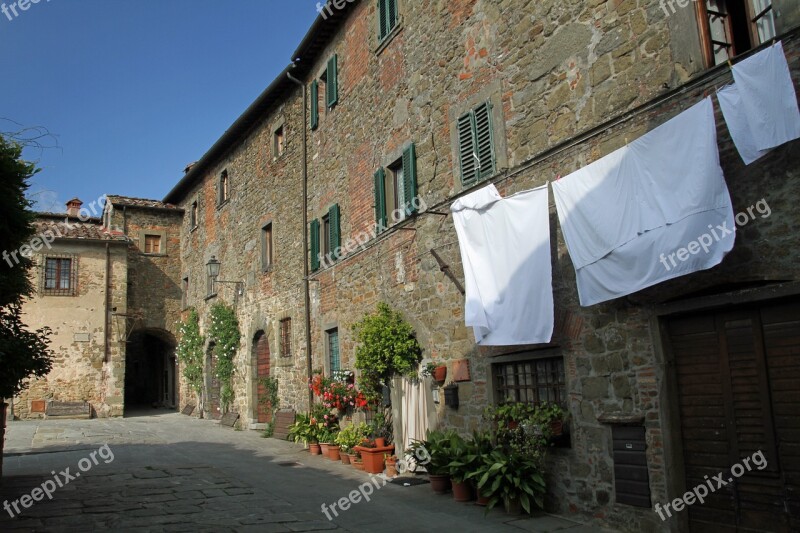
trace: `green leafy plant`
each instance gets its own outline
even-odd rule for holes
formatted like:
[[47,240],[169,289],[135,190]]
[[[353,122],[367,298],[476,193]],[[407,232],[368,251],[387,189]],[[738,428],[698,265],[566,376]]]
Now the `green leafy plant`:
[[386,439],[387,444],[393,442],[393,425],[390,417],[387,417],[385,409],[379,409],[375,414],[372,420],[369,424],[369,436],[371,439],[382,438]]
[[429,461],[424,465],[429,474],[434,475],[449,475],[450,472],[449,465],[452,459],[452,452],[453,442],[461,438],[454,430],[441,431],[442,430],[428,431],[425,441],[414,440],[406,452],[408,454],[412,454],[416,457],[428,457]]
[[360,371],[359,387],[371,403],[380,402],[382,385],[388,384],[391,377],[395,375],[414,376],[422,356],[422,350],[415,337],[413,328],[407,323],[399,312],[392,310],[388,304],[380,302],[374,314],[367,314],[351,327],[358,345],[356,349],[356,368]]
[[338,444],[345,453],[351,453],[355,447],[360,445],[369,435],[370,429],[367,424],[363,422],[359,424],[353,424],[341,428],[335,439],[336,444]]
[[421,370],[421,376],[424,377],[432,377],[437,367],[436,363],[430,362]]
[[298,413],[295,417],[295,421],[289,426],[287,440],[296,442],[300,442],[306,445],[313,441],[312,438],[314,437],[313,430],[310,422],[311,416],[308,414]]
[[494,506],[501,502],[507,505],[518,499],[526,512],[531,513],[533,501],[539,508],[543,508],[543,495],[546,491],[546,487],[542,472],[541,461],[537,458],[529,457],[500,446],[487,455],[482,457],[482,463],[474,472],[479,476],[477,486],[480,494],[489,499],[486,512],[490,511]]
[[211,322],[209,330],[209,338],[214,344],[214,353],[216,357],[216,372],[221,384],[220,399],[221,404],[224,410],[232,403],[234,395],[232,387],[232,379],[235,369],[233,360],[240,343],[241,337],[238,320],[235,311],[229,306],[223,303],[215,303],[211,309]]
[[196,309],[191,309],[185,320],[178,324],[178,334],[179,338],[176,350],[176,356],[181,365],[183,375],[191,387],[199,397],[202,393],[203,387],[204,353],[205,338],[200,334],[199,317]]

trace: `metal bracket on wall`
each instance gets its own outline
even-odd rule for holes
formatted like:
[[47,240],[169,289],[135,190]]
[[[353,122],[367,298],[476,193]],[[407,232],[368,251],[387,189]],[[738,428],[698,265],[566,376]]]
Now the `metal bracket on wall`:
[[465,290],[461,283],[455,276],[452,272],[448,264],[444,262],[438,254],[435,249],[431,249],[430,252],[436,260],[439,265],[441,271],[454,283],[461,294],[465,296]]

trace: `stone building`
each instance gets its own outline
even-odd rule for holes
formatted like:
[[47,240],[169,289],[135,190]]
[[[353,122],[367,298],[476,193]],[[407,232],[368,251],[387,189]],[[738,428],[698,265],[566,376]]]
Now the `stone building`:
[[[282,407],[307,408],[305,381],[311,369],[353,368],[352,323],[382,300],[400,310],[414,326],[427,359],[468,370],[459,385],[459,409],[437,405],[438,423],[468,431],[478,425],[484,407],[508,397],[556,398],[570,410],[571,444],[553,451],[550,508],[605,518],[610,525],[640,531],[674,528],[686,521],[785,526],[799,515],[791,476],[797,435],[786,417],[799,411],[780,376],[798,372],[779,350],[797,350],[798,303],[797,268],[790,229],[799,190],[796,143],[775,150],[758,164],[743,166],[720,115],[718,125],[722,163],[737,213],[763,200],[771,207],[771,216],[757,216],[740,230],[735,249],[718,268],[664,283],[626,298],[586,308],[579,307],[572,265],[552,207],[556,333],[548,346],[478,349],[463,321],[464,298],[438,262],[463,277],[449,205],[462,194],[493,181],[504,195],[539,186],[580,168],[649,131],[732,80],[726,61],[782,37],[794,76],[798,76],[800,7],[786,0],[766,4],[609,1],[557,2],[463,0],[443,3],[381,1],[328,4],[295,52],[292,62],[164,199],[185,209],[181,242],[184,273],[190,280],[187,302],[207,318],[209,305],[220,299],[235,304],[245,338],[237,357],[235,408],[257,426],[258,373],[279,377]],[[675,498],[713,469],[720,469],[760,446],[777,468],[736,493],[663,523],[650,505]],[[242,283],[209,293],[205,266],[213,256],[221,262],[221,278]],[[304,252],[309,262],[309,329],[304,328]],[[421,209],[411,215],[396,211],[416,196]],[[774,396],[754,398],[748,380]],[[735,340],[748,357],[727,347]],[[375,232],[376,221],[389,227]]]
[[127,241],[122,235],[105,231],[99,219],[90,216],[101,212],[94,202],[91,210],[82,207],[80,200],[74,199],[67,204],[68,209],[66,214],[39,213],[36,223],[36,236],[31,242],[35,267],[32,272],[36,296],[23,305],[24,322],[34,330],[47,326],[52,329],[51,348],[55,355],[52,370],[46,377],[34,380],[28,389],[12,401],[14,417],[27,418],[43,417],[49,403],[87,403],[92,416],[122,416],[124,407],[123,391],[124,387],[125,343],[120,341],[120,332],[113,318],[114,310],[125,310],[128,299],[126,287],[128,278]]

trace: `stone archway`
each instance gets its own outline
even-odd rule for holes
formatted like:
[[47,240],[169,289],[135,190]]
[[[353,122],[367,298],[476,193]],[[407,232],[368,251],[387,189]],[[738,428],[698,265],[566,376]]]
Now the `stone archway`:
[[175,353],[176,341],[171,333],[158,329],[140,329],[132,333],[128,341],[125,360],[125,410],[140,408],[159,408],[178,409],[178,379]]

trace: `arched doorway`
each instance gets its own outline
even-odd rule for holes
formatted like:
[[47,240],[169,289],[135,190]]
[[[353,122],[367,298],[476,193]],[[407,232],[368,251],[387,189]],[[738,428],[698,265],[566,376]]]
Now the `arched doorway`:
[[218,420],[222,418],[221,405],[221,384],[217,372],[217,357],[214,352],[215,344],[211,343],[208,348],[206,359],[206,396],[205,409],[210,419]]
[[255,373],[257,386],[256,403],[256,413],[257,423],[262,424],[266,424],[272,422],[272,406],[268,404],[268,390],[262,380],[270,377],[270,350],[267,336],[262,330],[256,333],[253,341],[252,352],[253,361],[256,371]]
[[161,408],[178,409],[178,390],[175,351],[176,343],[174,338],[169,332],[153,329],[145,329],[132,332],[127,345],[125,363],[125,389],[124,394],[126,411],[137,408]]

